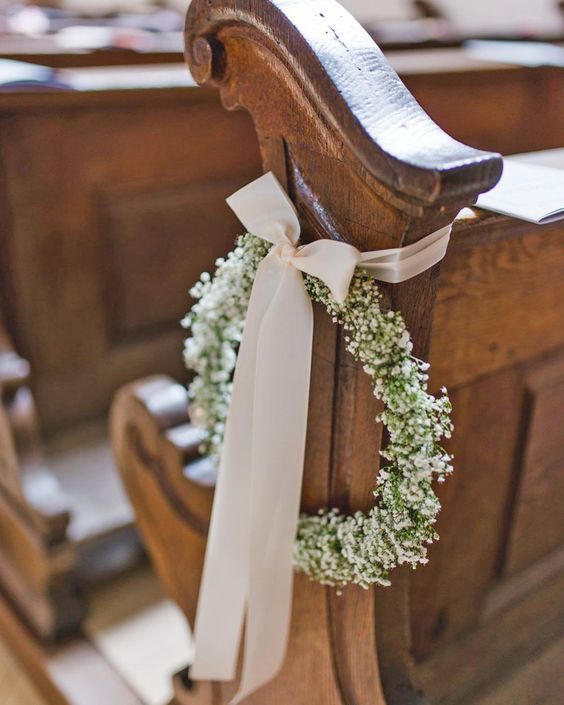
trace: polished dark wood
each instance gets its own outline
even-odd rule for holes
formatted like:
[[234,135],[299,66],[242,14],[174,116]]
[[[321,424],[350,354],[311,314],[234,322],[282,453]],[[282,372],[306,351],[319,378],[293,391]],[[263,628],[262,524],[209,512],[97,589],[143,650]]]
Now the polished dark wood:
[[[461,238],[456,234],[443,265],[435,313],[430,358],[432,366],[431,387],[448,384],[453,404],[456,432],[449,447],[456,458],[457,472],[440,490],[443,507],[437,523],[442,540],[429,549],[430,565],[414,575],[412,591],[412,619],[415,653],[420,663],[436,662],[438,655],[472,633],[489,617],[493,625],[514,602],[525,614],[542,582],[562,571],[561,551],[563,543],[561,512],[554,506],[561,491],[561,471],[564,454],[564,438],[561,432],[564,331],[562,310],[554,303],[562,296],[563,224],[536,226],[491,214],[461,220]],[[494,679],[492,664],[503,662],[503,651],[524,649],[536,629],[534,617],[522,617],[522,627],[493,644],[479,642],[490,660],[489,677]],[[562,601],[551,603],[548,597],[544,604],[556,632],[563,626]],[[531,571],[543,563],[538,586],[530,579]],[[504,592],[498,588],[509,581],[513,589]]]

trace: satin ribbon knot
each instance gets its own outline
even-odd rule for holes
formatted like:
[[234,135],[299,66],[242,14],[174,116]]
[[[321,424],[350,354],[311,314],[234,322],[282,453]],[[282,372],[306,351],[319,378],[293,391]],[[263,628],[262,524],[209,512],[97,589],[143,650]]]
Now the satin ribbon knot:
[[297,255],[300,249],[299,247],[295,247],[290,244],[283,243],[285,244],[280,244],[275,247],[276,253],[282,261],[287,264],[293,264],[293,260]]
[[239,647],[245,622],[245,648],[240,688],[232,703],[236,703],[277,675],[283,663],[290,626],[293,571],[292,556],[299,511],[307,426],[314,311],[302,277],[303,272],[322,279],[338,303],[344,303],[357,265],[380,281],[396,283],[412,278],[441,260],[446,252],[450,233],[450,225],[407,247],[362,253],[349,244],[325,239],[299,246],[300,227],[294,206],[272,173],[265,174],[226,200],[248,231],[274,244],[258,268],[250,297],[243,338],[239,349],[216,486],[195,625],[195,657],[190,676],[196,680],[228,681],[235,679]]

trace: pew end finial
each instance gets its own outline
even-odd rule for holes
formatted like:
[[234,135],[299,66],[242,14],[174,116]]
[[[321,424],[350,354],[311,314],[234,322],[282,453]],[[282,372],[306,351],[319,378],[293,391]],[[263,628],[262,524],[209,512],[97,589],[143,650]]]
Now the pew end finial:
[[198,83],[218,86],[225,107],[248,109],[254,121],[262,153],[264,170],[272,170],[288,189],[305,219],[320,237],[343,238],[366,249],[382,246],[400,245],[418,239],[421,222],[429,231],[453,218],[459,208],[472,203],[478,194],[491,188],[501,175],[501,157],[463,145],[444,133],[419,106],[366,31],[334,0],[318,0],[306,3],[278,0],[249,3],[235,0],[194,0],[188,12],[186,27],[186,59]]

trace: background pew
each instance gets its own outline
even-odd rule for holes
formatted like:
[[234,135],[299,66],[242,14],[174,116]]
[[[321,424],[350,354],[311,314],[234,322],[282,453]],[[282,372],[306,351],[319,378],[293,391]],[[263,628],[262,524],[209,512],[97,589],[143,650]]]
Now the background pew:
[[[0,93],[0,144],[4,157],[0,215],[3,225],[0,258],[0,293],[9,329],[22,355],[30,361],[34,373],[32,383],[43,428],[48,435],[105,415],[113,392],[123,383],[155,371],[182,377],[180,318],[188,305],[187,288],[229,245],[239,225],[226,210],[210,223],[205,220],[209,207],[260,171],[255,132],[247,114],[226,115],[212,92],[189,84],[189,77],[179,80],[178,65],[142,73],[144,69],[78,70],[60,77],[82,88],[72,92],[30,92]],[[477,61],[458,49],[389,53],[390,62],[430,116],[451,135],[473,146],[510,153],[555,147],[564,143],[564,72],[547,68],[529,69]],[[213,226],[218,244],[200,241],[199,232]]]

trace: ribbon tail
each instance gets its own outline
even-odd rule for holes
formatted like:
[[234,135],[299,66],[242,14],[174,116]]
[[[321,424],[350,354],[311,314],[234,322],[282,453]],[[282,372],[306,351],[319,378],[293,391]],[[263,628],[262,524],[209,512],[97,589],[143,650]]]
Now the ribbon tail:
[[302,274],[293,267],[284,265],[283,278],[262,323],[257,347],[252,452],[250,581],[245,636],[245,655],[240,689],[231,703],[237,703],[275,676],[283,665],[290,627],[293,581],[293,553],[300,503],[307,427],[313,327],[312,305],[304,286]]
[[228,681],[235,678],[248,590],[250,554],[250,512],[254,387],[257,347],[261,323],[279,285],[283,271],[272,257],[267,256],[259,267],[251,294],[246,322],[233,381],[233,387],[214,499],[195,624],[195,657],[190,673],[194,679]]
[[359,267],[378,280],[390,283],[401,283],[418,275],[429,269],[443,259],[447,250],[452,226],[450,225],[434,232],[417,242],[402,248],[392,248],[392,249],[361,253]]

